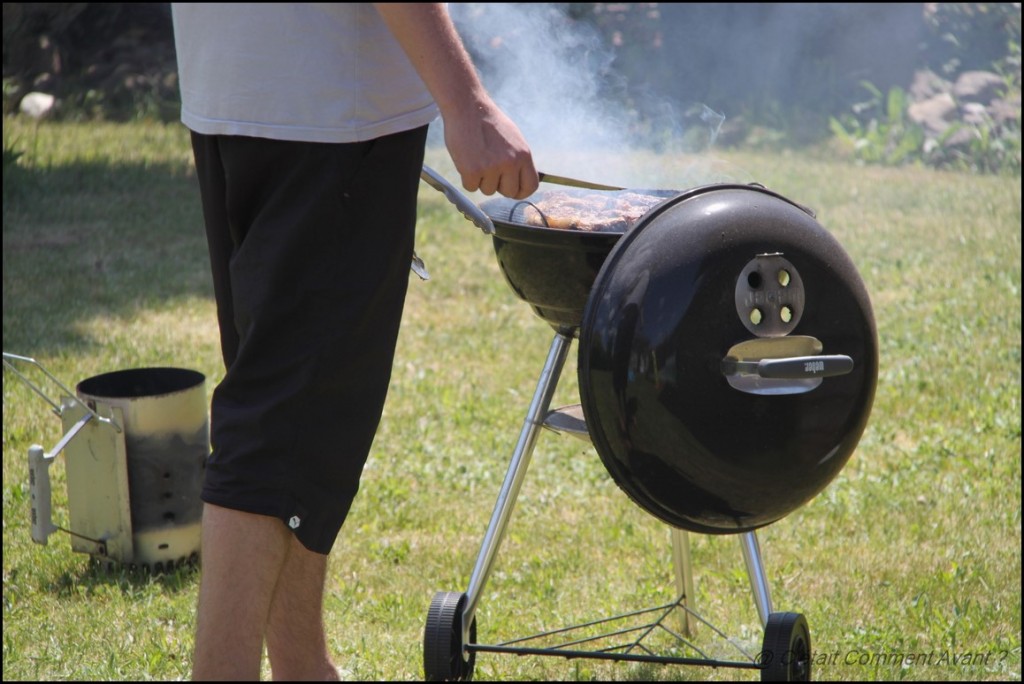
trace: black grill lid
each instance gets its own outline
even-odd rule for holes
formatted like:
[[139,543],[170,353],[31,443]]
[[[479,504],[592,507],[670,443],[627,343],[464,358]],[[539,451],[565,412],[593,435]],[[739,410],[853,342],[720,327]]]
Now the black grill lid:
[[842,470],[867,424],[877,377],[877,339],[869,298],[856,269],[838,242],[802,207],[762,187],[750,185],[716,185],[693,189],[658,206],[617,242],[599,272],[588,299],[581,325],[578,370],[582,405],[592,440],[611,477],[642,508],[671,525],[700,533],[734,533],[748,531],[780,519],[813,498]]

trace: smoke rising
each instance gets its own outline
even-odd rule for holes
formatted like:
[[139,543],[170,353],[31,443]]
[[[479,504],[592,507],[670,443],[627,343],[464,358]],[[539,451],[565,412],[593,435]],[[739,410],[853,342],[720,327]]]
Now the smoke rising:
[[[611,67],[615,55],[595,28],[584,22],[572,21],[564,4],[449,4],[450,13],[492,97],[520,127],[532,147],[538,170],[631,187],[657,187],[678,188],[718,180],[738,180],[736,171],[723,172],[722,165],[707,157],[725,117],[706,104],[696,103],[682,107],[673,104],[650,82],[628,84]],[[648,121],[641,121],[636,111],[624,105],[626,88],[643,98]],[[653,111],[657,126],[651,127],[649,118]],[[652,146],[661,150],[657,156],[649,152]]]
[[[451,3],[448,8],[492,95],[520,126],[531,145],[540,170],[633,187],[684,187],[721,180],[745,182],[755,179],[714,159],[716,143],[769,139],[780,130],[795,142],[815,142],[828,134],[828,117],[844,112],[865,98],[865,81],[886,93],[891,86],[908,87],[919,59],[924,26],[921,3],[721,3],[473,4]],[[574,20],[572,13],[587,12],[588,20]]]
[[538,146],[569,147],[594,144],[618,146],[622,141],[613,122],[597,105],[601,89],[600,78],[610,67],[611,55],[601,55],[599,36],[587,26],[574,26],[558,6],[546,4],[451,5],[453,18],[461,28],[468,49],[476,55],[482,78],[496,100]]

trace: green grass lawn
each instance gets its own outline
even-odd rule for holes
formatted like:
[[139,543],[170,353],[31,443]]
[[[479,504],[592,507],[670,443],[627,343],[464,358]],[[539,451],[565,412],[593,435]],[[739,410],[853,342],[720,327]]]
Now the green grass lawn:
[[[717,153],[713,168],[734,170],[814,209],[856,262],[872,296],[880,343],[880,375],[872,419],[847,469],[813,502],[759,533],[776,610],[801,611],[810,623],[816,679],[1001,680],[1020,678],[1021,592],[1021,195],[1019,178],[978,177],[916,169],[864,168],[815,156]],[[427,283],[413,277],[387,408],[355,506],[332,554],[326,601],[328,637],[339,664],[360,680],[421,680],[423,624],[435,591],[464,591],[553,332],[512,293],[500,275],[490,242],[437,193],[422,185],[417,249],[434,277]],[[199,204],[186,133],[179,125],[34,124],[7,118],[3,143],[25,153],[4,171],[3,246],[3,350],[36,358],[67,385],[106,371],[154,365],[182,366],[206,374],[208,394],[223,375]],[[16,378],[5,372],[3,418],[3,679],[172,679],[189,677],[198,573],[187,569],[155,576],[98,568],[58,532],[44,548],[30,542],[27,449],[36,442],[51,450],[61,436],[60,420]],[[616,488],[590,445],[546,432],[541,436],[495,570],[477,612],[480,641],[493,643],[669,601],[674,595],[669,531]],[[740,642],[758,651],[761,633],[736,539],[691,535],[698,611]],[[751,672],[482,654],[476,659],[477,680],[757,679]],[[63,455],[51,468],[57,524],[67,519]],[[553,403],[577,403],[574,347]],[[675,172],[693,161],[639,156],[629,164]],[[442,150],[431,150],[427,162],[456,180]],[[709,629],[697,629],[697,642],[718,648]]]

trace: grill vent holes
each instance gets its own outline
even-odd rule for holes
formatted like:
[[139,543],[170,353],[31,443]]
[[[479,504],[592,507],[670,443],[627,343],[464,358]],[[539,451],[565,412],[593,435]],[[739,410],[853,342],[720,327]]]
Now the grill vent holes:
[[736,312],[746,329],[758,337],[777,337],[789,334],[798,325],[804,306],[805,294],[802,281],[794,265],[778,253],[759,255],[746,264],[737,279],[735,291]]
[[[161,498],[166,501],[174,498],[173,492],[169,491],[165,491],[161,494]],[[163,480],[165,481],[165,485],[169,485],[170,483],[166,481],[169,481],[173,475],[169,472],[163,472]],[[167,519],[167,515],[164,515],[165,519]],[[173,520],[173,513],[172,518]]]

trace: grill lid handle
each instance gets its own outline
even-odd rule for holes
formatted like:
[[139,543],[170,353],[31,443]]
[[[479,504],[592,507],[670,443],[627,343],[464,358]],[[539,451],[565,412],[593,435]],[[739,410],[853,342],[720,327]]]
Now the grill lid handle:
[[741,361],[727,357],[721,363],[722,374],[726,376],[741,375],[755,375],[762,378],[798,380],[802,379],[831,377],[850,373],[853,369],[854,363],[851,357],[844,355],[812,355],[786,358],[770,358],[753,361]]

